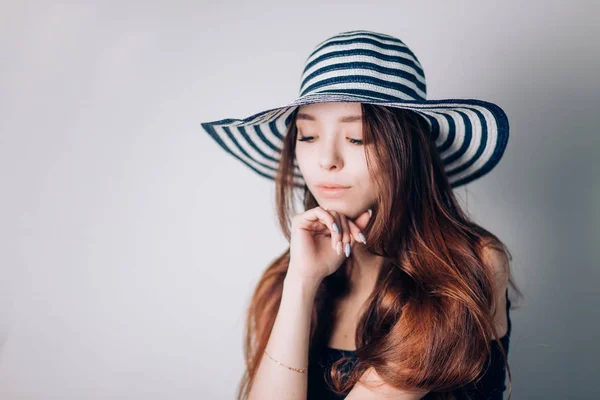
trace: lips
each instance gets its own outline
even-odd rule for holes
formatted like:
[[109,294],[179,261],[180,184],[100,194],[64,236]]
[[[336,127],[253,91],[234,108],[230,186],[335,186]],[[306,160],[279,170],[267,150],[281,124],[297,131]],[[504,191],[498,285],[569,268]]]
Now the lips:
[[321,194],[325,197],[338,197],[343,196],[345,192],[350,188],[346,187],[337,185],[330,186],[322,185],[318,185],[317,188]]
[[316,185],[317,187],[325,189],[345,189],[350,187],[346,186],[345,186],[333,183],[322,183],[324,184],[320,184]]

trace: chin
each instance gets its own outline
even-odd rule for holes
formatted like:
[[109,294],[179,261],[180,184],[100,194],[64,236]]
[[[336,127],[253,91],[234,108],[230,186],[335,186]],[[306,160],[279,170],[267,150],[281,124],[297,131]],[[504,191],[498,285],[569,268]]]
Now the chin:
[[352,219],[358,217],[361,212],[359,205],[361,203],[341,198],[332,199],[326,198],[324,199],[318,200],[318,202],[321,207],[341,213]]

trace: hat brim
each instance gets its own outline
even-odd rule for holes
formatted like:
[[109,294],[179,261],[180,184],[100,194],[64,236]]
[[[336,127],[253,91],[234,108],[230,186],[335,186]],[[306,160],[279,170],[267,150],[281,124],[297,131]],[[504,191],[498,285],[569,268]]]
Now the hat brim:
[[[468,183],[490,172],[498,163],[504,153],[509,135],[509,123],[505,112],[496,104],[481,100],[471,99],[453,99],[414,101],[391,100],[380,99],[366,95],[362,96],[345,93],[313,93],[300,97],[290,103],[259,112],[242,119],[226,119],[201,123],[203,129],[226,151],[263,177],[274,180],[278,166],[283,142],[292,112],[301,105],[326,102],[358,102],[411,110],[423,116],[431,128],[431,139],[435,141],[451,186],[455,188]],[[303,187],[304,181],[296,163],[293,183],[299,187]]]

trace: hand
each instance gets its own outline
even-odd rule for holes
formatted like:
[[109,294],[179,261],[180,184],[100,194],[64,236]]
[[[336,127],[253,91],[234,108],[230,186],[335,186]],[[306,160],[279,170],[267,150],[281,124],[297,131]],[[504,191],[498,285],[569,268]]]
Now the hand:
[[343,214],[317,206],[293,217],[291,229],[290,260],[288,275],[318,285],[327,276],[335,272],[341,265],[345,258],[351,254],[352,248],[356,245],[361,245],[365,239],[361,232],[367,224],[371,216],[369,211],[365,211],[354,220],[350,219]]

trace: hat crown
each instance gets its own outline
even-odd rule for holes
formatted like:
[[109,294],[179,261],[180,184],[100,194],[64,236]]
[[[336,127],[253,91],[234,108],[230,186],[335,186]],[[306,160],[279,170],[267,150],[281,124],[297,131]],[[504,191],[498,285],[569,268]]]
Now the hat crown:
[[326,93],[352,95],[388,101],[426,101],[426,83],[423,68],[414,53],[399,39],[389,35],[363,30],[354,30],[340,33],[325,40],[318,44],[307,58],[302,75],[299,93],[300,97]]

